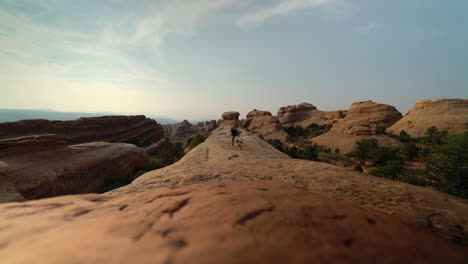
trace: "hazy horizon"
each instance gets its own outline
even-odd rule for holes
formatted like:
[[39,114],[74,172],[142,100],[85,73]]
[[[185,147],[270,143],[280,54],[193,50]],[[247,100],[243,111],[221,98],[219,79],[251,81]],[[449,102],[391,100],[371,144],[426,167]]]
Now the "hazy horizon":
[[182,0],[138,1],[108,0],[104,1],[0,0],[0,76],[1,84],[0,109],[50,109],[63,112],[104,113],[136,113],[180,120],[200,120],[219,119],[222,112],[232,110],[239,111],[243,116],[253,109],[266,110],[275,115],[279,107],[308,102],[325,111],[348,109],[353,102],[369,100],[394,106],[404,115],[418,100],[445,98],[468,98],[468,36],[465,32],[468,25],[468,1],[416,0],[274,0],[270,1],[250,0]]

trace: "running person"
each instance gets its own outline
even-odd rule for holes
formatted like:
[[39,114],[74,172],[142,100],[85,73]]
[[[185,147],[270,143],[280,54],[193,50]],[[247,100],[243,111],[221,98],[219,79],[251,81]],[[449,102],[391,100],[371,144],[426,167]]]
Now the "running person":
[[239,128],[239,124],[240,122],[237,117],[234,117],[231,124],[231,128],[232,142],[232,146],[234,146],[235,137],[238,136],[239,136],[238,131],[237,129]]

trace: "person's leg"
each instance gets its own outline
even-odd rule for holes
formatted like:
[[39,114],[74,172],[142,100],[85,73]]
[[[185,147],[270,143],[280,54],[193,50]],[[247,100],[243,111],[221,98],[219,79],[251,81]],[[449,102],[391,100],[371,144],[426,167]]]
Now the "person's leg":
[[232,147],[234,145],[235,137],[236,136],[232,136]]

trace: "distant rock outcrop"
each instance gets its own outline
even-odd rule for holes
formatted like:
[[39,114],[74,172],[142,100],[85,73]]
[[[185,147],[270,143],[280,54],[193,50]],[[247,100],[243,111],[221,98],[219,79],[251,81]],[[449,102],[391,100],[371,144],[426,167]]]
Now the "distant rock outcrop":
[[289,141],[289,135],[285,131],[281,124],[276,117],[272,116],[271,112],[265,111],[253,110],[247,114],[246,119],[243,124],[245,129],[251,131],[260,136],[266,140],[272,140],[277,139],[283,142]]
[[399,135],[398,134],[403,130],[413,137],[419,137],[424,135],[428,128],[435,126],[441,131],[446,131],[450,133],[462,133],[468,131],[468,99],[438,99],[436,100],[424,100],[417,102],[415,106],[404,117],[389,128],[388,132]]
[[337,132],[349,135],[374,135],[383,133],[382,128],[388,128],[402,118],[402,114],[393,106],[383,104],[379,104],[372,101],[366,101],[362,102],[358,102],[351,105],[347,115],[342,121],[338,122],[332,127],[331,132]]
[[0,140],[0,202],[41,198],[69,194],[96,192],[109,182],[126,181],[135,174],[137,169],[147,163],[148,157],[145,151],[131,144],[98,142],[81,144],[67,146],[52,135],[43,135],[39,136],[30,136],[5,140]]
[[189,137],[197,132],[196,130],[191,123],[186,120],[183,121],[175,125],[174,126],[171,133],[171,138],[185,138]]
[[440,236],[462,243],[467,243],[468,202],[430,189],[374,177],[327,164],[289,158],[264,141],[244,131],[241,135],[242,149],[231,146],[230,136],[219,130],[174,165],[144,174],[131,184],[101,195],[91,194],[59,197],[22,203],[9,203],[0,205],[0,222],[4,228],[0,234],[0,259],[5,263],[191,263],[360,263],[408,263],[413,262],[430,263],[465,263],[468,256],[467,248],[456,245]]
[[347,112],[346,110],[330,111],[320,111],[313,105],[305,102],[300,104],[280,108],[277,114],[279,120],[283,127],[287,128],[293,126],[297,126],[306,127],[314,123],[320,125],[329,124],[334,123],[342,119],[346,116]]
[[141,147],[145,147],[158,142],[164,139],[164,134],[163,127],[155,121],[144,116],[107,116],[88,118],[82,118],[70,121],[29,120],[23,120],[14,122],[0,123],[0,139],[34,135],[49,134],[55,134],[60,140],[64,140],[69,144],[75,144],[100,141],[124,143],[130,143]]
[[319,145],[327,147],[333,150],[338,149],[343,153],[347,153],[352,151],[357,141],[370,138],[374,138],[378,141],[380,145],[389,146],[395,146],[401,143],[397,140],[392,138],[384,134],[385,130],[399,120],[402,116],[400,112],[394,107],[389,105],[375,103],[372,101],[366,101],[362,102],[358,102],[351,105],[347,115],[344,119],[335,123],[329,132],[323,135],[312,138],[313,142]]

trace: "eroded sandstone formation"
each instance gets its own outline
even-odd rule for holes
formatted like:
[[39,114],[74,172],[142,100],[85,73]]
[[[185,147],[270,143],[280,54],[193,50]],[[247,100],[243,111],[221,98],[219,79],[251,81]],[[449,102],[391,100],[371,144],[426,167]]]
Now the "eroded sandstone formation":
[[353,103],[350,107],[347,116],[342,120],[333,125],[331,132],[337,132],[350,135],[374,135],[382,133],[382,127],[388,128],[402,118],[401,114],[395,107],[388,105],[376,103],[372,101],[361,102]]
[[58,141],[54,135],[47,135],[43,136],[30,136],[5,140],[0,140],[0,202],[18,201],[69,194],[96,192],[107,184],[122,181],[129,181],[136,171],[148,161],[148,156],[144,150],[130,144],[98,142],[72,145],[66,146],[63,141]]
[[297,126],[306,127],[312,124],[316,124],[321,125],[334,123],[342,119],[346,116],[347,112],[346,110],[330,111],[320,111],[313,105],[305,102],[300,104],[280,108],[277,114],[279,120],[283,127],[287,128],[292,126],[296,127]]
[[22,203],[9,203],[0,205],[0,222],[7,227],[0,231],[0,258],[5,263],[116,263],[373,263],[377,260],[384,263],[420,262],[425,263],[464,263],[468,257],[466,248],[453,244],[440,236],[465,244],[467,240],[468,205],[466,201],[429,189],[374,177],[327,164],[289,158],[262,140],[244,131],[241,135],[242,149],[232,145],[226,131],[217,130],[208,140],[194,149],[174,165],[145,174],[129,185],[101,195],[91,194],[59,197]]
[[372,101],[365,101],[352,104],[345,118],[335,123],[329,132],[312,139],[313,142],[331,149],[339,149],[342,153],[346,153],[350,152],[354,149],[356,142],[365,139],[374,138],[378,141],[380,145],[387,146],[398,146],[401,142],[384,134],[385,130],[398,121],[403,116],[395,107],[388,105],[376,103]]
[[0,123],[0,139],[11,138],[25,136],[47,134],[55,134],[60,140],[64,140],[69,144],[76,144],[99,141],[129,143],[142,147],[151,145],[164,139],[164,134],[163,127],[155,121],[144,116],[107,116],[88,118],[82,118],[70,121],[29,120],[24,120],[13,122]]
[[413,137],[419,137],[424,135],[428,128],[435,126],[441,131],[446,131],[450,133],[462,133],[468,131],[468,99],[438,99],[436,100],[424,100],[417,102],[415,106],[404,117],[389,128],[388,132],[399,135],[398,134],[403,130]]
[[289,136],[286,132],[277,118],[273,116],[270,112],[266,111],[253,110],[247,114],[246,118],[243,124],[245,129],[251,131],[260,136],[266,140],[273,140],[277,139],[283,142],[289,141]]

